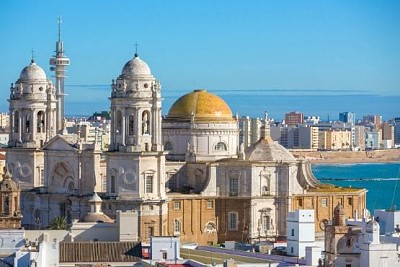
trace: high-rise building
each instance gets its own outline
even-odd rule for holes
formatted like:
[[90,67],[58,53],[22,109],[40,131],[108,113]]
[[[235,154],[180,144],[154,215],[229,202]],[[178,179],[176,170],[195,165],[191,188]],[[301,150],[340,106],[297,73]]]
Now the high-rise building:
[[392,147],[395,141],[394,130],[395,127],[387,122],[383,122],[382,124],[381,122],[380,129],[381,133],[382,141],[386,141],[389,140],[389,144],[390,142]]
[[365,115],[362,120],[362,124],[365,126],[369,127],[376,128],[382,123],[382,116],[378,115]]
[[342,112],[340,113],[339,114],[339,121],[346,123],[352,123],[350,124],[355,125],[355,114],[352,112]]
[[293,126],[301,124],[303,124],[304,120],[304,116],[303,113],[298,112],[296,111],[297,112],[293,112],[287,113],[285,115],[285,124],[289,126]]
[[394,129],[395,143],[396,145],[400,144],[400,117],[398,117],[394,119]]

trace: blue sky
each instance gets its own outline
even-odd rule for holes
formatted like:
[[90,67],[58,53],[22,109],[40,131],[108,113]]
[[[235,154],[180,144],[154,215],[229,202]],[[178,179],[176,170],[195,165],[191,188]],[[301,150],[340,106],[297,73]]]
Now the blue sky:
[[10,83],[16,81],[22,68],[28,64],[33,48],[36,62],[43,67],[49,76],[48,61],[54,50],[57,37],[57,16],[62,15],[62,38],[65,43],[66,54],[71,60],[66,83],[70,91],[67,101],[78,101],[83,98],[91,98],[104,103],[108,107],[109,88],[105,86],[120,74],[122,67],[135,53],[135,42],[139,43],[139,56],[148,63],[154,75],[161,81],[164,92],[170,90],[190,91],[195,88],[206,88],[210,90],[256,90],[263,89],[274,90],[331,90],[364,92],[388,95],[400,95],[400,1],[266,1],[223,1],[219,0],[207,1],[170,0],[115,1],[1,0],[0,5],[0,87],[1,111],[6,111]]

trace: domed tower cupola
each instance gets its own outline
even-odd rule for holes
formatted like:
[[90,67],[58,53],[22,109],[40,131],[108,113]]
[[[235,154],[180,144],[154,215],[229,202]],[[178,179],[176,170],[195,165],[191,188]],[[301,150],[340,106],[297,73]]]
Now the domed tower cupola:
[[54,85],[47,77],[43,69],[32,59],[29,65],[23,68],[18,79],[15,84],[11,84],[10,91],[10,97],[8,101],[10,102],[10,127],[9,146],[13,147],[15,146],[33,148],[40,148],[46,140],[50,139],[55,133],[54,117],[56,98]]
[[123,66],[122,71],[118,78],[112,81],[111,104],[111,114],[112,118],[111,135],[111,143],[110,148],[113,152],[114,150],[130,152],[138,151],[162,151],[161,128],[161,87],[159,82],[153,76],[147,63],[140,59],[136,52],[134,57]]
[[3,175],[3,180],[0,181],[0,228],[21,228],[21,221],[22,217],[20,209],[20,189],[19,184],[12,180],[12,177],[9,171],[5,168],[5,172]]

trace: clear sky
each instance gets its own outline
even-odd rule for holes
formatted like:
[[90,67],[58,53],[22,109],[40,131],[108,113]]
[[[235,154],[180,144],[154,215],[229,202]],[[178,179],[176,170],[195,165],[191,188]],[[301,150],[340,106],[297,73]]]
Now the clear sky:
[[[57,16],[62,15],[62,38],[65,44],[66,55],[72,60],[68,72],[67,85],[101,85],[106,95],[110,94],[108,84],[119,75],[125,62],[132,58],[135,51],[135,42],[139,42],[138,55],[148,63],[153,73],[161,82],[164,90],[191,90],[195,88],[226,90],[266,89],[293,90],[329,90],[369,92],[388,95],[400,95],[400,1],[352,1],[348,0],[338,1],[270,1],[266,0],[254,1],[138,0],[87,0],[83,1],[33,0],[0,0],[0,87],[0,111],[7,111],[10,82],[16,81],[22,68],[30,62],[32,48],[36,62],[50,75],[48,61],[53,53],[57,36]],[[107,103],[102,94],[82,94],[70,92],[69,99],[84,97],[99,97],[99,101]]]

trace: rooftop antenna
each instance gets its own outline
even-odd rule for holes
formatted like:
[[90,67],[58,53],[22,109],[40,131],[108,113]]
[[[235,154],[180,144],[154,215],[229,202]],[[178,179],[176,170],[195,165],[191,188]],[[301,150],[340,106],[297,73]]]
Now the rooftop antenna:
[[138,57],[138,46],[139,46],[137,42],[136,41],[134,47],[135,45],[135,55],[133,56]]
[[58,16],[58,40],[60,43],[61,39],[61,29],[62,17],[60,16]]

